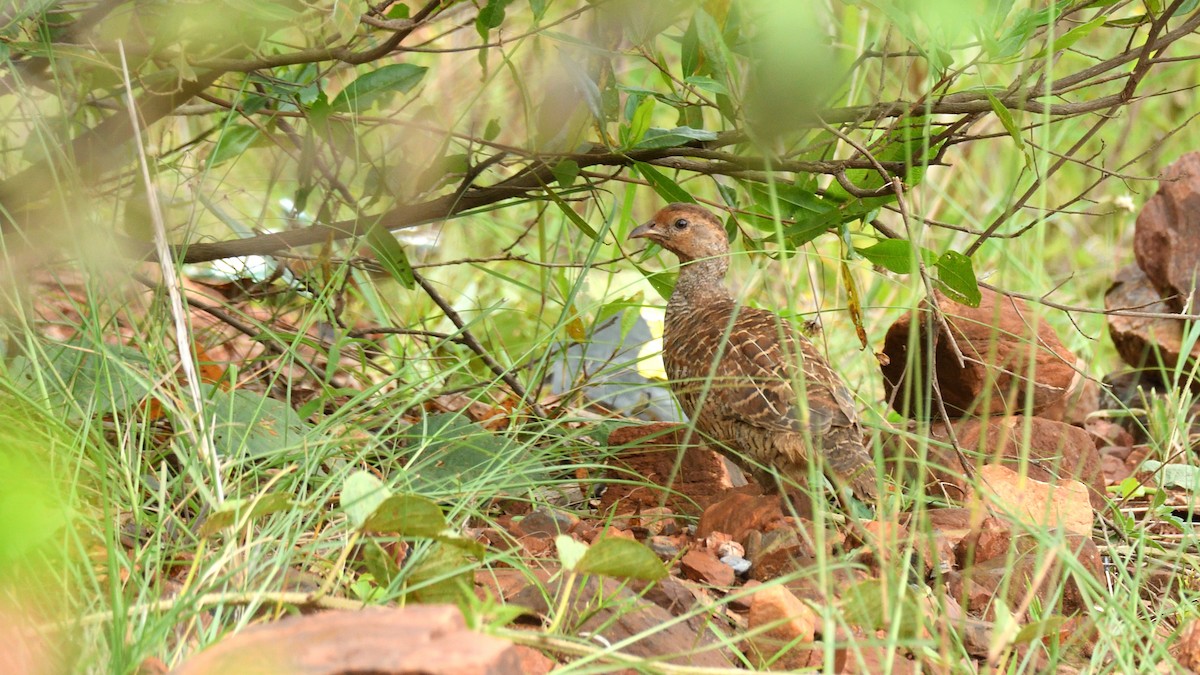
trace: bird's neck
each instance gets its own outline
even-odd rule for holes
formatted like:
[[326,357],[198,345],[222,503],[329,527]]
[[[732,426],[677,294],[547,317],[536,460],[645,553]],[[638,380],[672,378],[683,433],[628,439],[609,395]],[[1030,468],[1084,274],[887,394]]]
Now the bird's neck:
[[723,280],[729,265],[728,258],[724,256],[689,261],[684,263],[677,278],[670,304],[696,305],[698,303],[708,303],[716,301],[727,301],[732,299],[732,295],[724,285]]

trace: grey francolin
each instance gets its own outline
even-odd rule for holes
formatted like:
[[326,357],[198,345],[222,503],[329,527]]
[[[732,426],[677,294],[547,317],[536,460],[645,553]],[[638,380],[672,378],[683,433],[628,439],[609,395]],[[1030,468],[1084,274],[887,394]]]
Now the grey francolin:
[[[821,455],[820,466],[840,491],[848,487],[859,498],[873,501],[878,490],[872,457],[864,446],[851,393],[810,342],[776,313],[741,305],[724,285],[731,250],[721,221],[712,213],[693,204],[673,203],[660,210],[652,220],[634,229],[629,238],[646,238],[678,256],[681,268],[666,310],[662,356],[673,393],[699,433],[803,485],[807,478],[810,447]],[[774,481],[764,482],[764,470],[750,467],[765,488],[774,488]],[[730,457],[745,467],[745,460],[732,453]]]

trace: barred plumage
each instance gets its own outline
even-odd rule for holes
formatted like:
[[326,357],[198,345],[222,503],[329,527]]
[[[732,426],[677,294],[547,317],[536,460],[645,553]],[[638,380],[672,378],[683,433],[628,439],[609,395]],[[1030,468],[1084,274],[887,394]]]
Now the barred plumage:
[[729,245],[722,224],[712,213],[692,204],[671,203],[629,236],[651,239],[679,257],[682,267],[666,311],[663,358],[673,392],[699,432],[799,482],[807,476],[806,434],[822,456],[824,470],[836,484],[848,486],[859,498],[874,499],[877,491],[872,459],[862,443],[862,433],[849,391],[809,341],[778,316],[768,311],[739,305],[722,281],[728,268]]

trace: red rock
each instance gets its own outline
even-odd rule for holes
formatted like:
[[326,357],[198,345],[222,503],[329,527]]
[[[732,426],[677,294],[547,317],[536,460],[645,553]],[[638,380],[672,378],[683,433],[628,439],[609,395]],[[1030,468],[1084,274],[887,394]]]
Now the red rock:
[[[978,309],[957,304],[939,294],[939,302],[964,360],[960,367],[946,334],[940,333],[934,345],[937,381],[949,415],[1025,413],[1044,414],[1057,404],[1058,415],[1066,413],[1063,401],[1077,384],[1076,357],[1064,347],[1051,327],[1044,321],[1038,321],[1034,313],[1023,301],[981,288],[983,298]],[[882,367],[885,387],[891,406],[903,415],[927,417],[936,412],[929,401],[921,400],[918,407],[916,397],[923,399],[928,367],[921,362],[923,347],[910,356],[908,349],[913,316],[907,313],[894,322],[885,336],[883,352],[888,359]],[[923,302],[917,316],[919,334],[923,333],[928,306]],[[914,391],[910,392],[906,380],[910,367],[916,374]],[[1035,363],[1032,397],[1028,395],[1031,358]],[[1032,335],[1032,325],[1037,322],[1036,335]],[[919,336],[916,344],[924,344]]]
[[636,536],[631,532],[610,525],[605,527],[603,531],[598,534],[594,539],[599,539],[605,537],[612,537],[626,539],[636,541]]
[[946,573],[956,565],[956,548],[961,541],[970,534],[973,520],[979,519],[971,509],[963,508],[938,508],[923,511],[918,526],[911,517],[905,521],[906,527],[915,531],[918,538],[922,543],[920,550],[924,558],[926,572],[932,572],[936,569]]
[[692,608],[697,603],[697,595],[687,586],[677,578],[668,576],[656,582],[651,583],[633,580],[630,585],[633,590],[642,594],[643,598],[652,602],[674,616],[680,616]]
[[[1093,508],[1102,509],[1106,505],[1105,486],[1099,455],[1089,434],[1082,429],[1063,423],[1036,417],[1012,416],[989,418],[986,423],[971,419],[955,422],[955,431],[960,447],[967,451],[976,451],[988,458],[987,462],[1025,471],[1028,476],[1046,482],[1067,478],[1077,479],[1086,485]],[[951,498],[963,498],[968,485],[957,456],[949,449],[932,445],[929,449],[930,474],[926,476],[929,494],[941,495],[945,489]],[[948,444],[948,433],[940,422],[929,429],[933,438]],[[899,466],[899,457],[892,455],[888,461],[894,471],[912,471],[911,457],[904,467]],[[1029,436],[1026,444],[1026,424]]]
[[750,571],[751,578],[762,581],[777,578],[812,564],[814,557],[814,552],[808,542],[793,528],[780,528],[764,534],[758,544],[752,551],[748,548],[747,555],[752,564]]
[[[529,571],[512,568],[482,568],[475,571],[474,579],[475,587],[481,591],[480,596],[489,596],[495,599],[506,600],[511,598],[530,585]],[[553,569],[545,569],[534,566],[529,568],[534,574],[535,578],[544,583],[557,571]]]
[[747,651],[752,663],[759,667],[769,666],[771,670],[792,670],[807,667],[809,663],[810,650],[820,618],[784,586],[774,585],[761,587],[754,594],[751,601],[748,622],[748,632],[763,631],[747,640]]
[[331,611],[308,615],[287,617],[278,621],[252,626],[215,644],[192,658],[174,672],[184,675],[248,672],[334,673],[363,672],[398,675],[404,673],[518,675],[523,672],[520,655],[515,646],[505,640],[467,630],[464,620],[458,608],[442,605],[411,605],[401,609],[370,608],[359,611]]
[[515,521],[514,530],[515,534],[537,537],[554,537],[560,534],[569,532],[579,523],[580,519],[572,514],[542,506],[520,519]]
[[652,536],[645,540],[645,544],[661,559],[666,562],[674,560],[679,554],[682,549],[682,536],[675,537],[657,536]]
[[[1137,369],[1162,370],[1169,371],[1176,367],[1182,354],[1186,323],[1183,319],[1156,318],[1108,314],[1109,335],[1123,361]],[[1118,272],[1114,282],[1105,294],[1105,306],[1107,310],[1131,308],[1139,312],[1170,314],[1179,312],[1178,308],[1162,300],[1148,277],[1137,266],[1127,266]],[[1189,353],[1189,362],[1200,356],[1200,342]]]
[[554,542],[552,538],[544,536],[524,536],[519,539],[519,542],[526,555],[536,558],[548,557],[555,549]]
[[724,459],[714,450],[696,443],[696,434],[692,434],[693,443],[683,449],[682,461],[677,464],[684,427],[676,424],[657,423],[619,427],[610,434],[608,442],[609,447],[634,446],[622,450],[609,462],[616,477],[632,477],[658,485],[664,489],[653,489],[643,485],[612,484],[602,496],[599,511],[619,515],[626,515],[661,506],[665,495],[667,507],[677,514],[697,516],[704,507],[718,500],[733,485]]
[[1171,651],[1177,656],[1180,666],[1200,673],[1200,620],[1191,619],[1182,627],[1175,641]]
[[1104,474],[1106,483],[1110,485],[1116,485],[1133,475],[1122,459],[1118,456],[1111,454],[1106,454],[1101,457],[1102,466],[1102,470]]
[[955,549],[956,559],[959,567],[964,569],[976,564],[981,564],[989,560],[1006,555],[1012,540],[1012,530],[1010,524],[1001,519],[993,517],[985,517],[977,528],[959,542]]
[[752,579],[747,581],[738,589],[728,597],[728,606],[731,611],[741,614],[749,613],[754,597],[757,593],[754,589],[758,588],[762,586],[762,582]]
[[1076,426],[1083,426],[1091,414],[1100,409],[1101,395],[1101,387],[1098,381],[1088,376],[1083,371],[1076,371],[1070,387],[1066,395],[1057,402],[1049,405],[1039,416],[1061,421]]
[[542,653],[532,648],[519,644],[516,648],[520,660],[521,672],[527,675],[546,675],[552,671],[557,665],[554,661]]
[[669,536],[679,533],[678,522],[673,511],[664,507],[653,507],[642,510],[638,515],[640,526],[644,528],[650,536],[664,535]]
[[[599,642],[622,643],[621,652],[640,658],[682,665],[729,669],[734,667],[702,615],[692,623],[675,621],[671,613],[656,604],[639,596],[621,580],[592,578],[574,587],[566,605],[567,615],[565,622],[581,634],[589,633]],[[512,603],[527,607],[544,601],[545,596],[559,597],[563,587],[561,578],[543,588],[530,587],[512,599]]]
[[[968,581],[981,587],[968,592],[967,607],[975,615],[985,615],[992,608],[994,595],[1007,588],[1005,600],[1010,610],[1015,610],[1031,588],[1047,555],[1053,555],[1054,551],[1043,548],[1039,538],[1031,535],[1023,535],[1014,539],[1015,556],[993,559],[962,571],[962,589],[968,588]],[[1049,600],[1061,594],[1061,601],[1053,608],[1054,612],[1069,615],[1089,610],[1085,598],[1073,573],[1065,573],[1062,561],[1057,559],[1051,562],[1040,586],[1032,590],[1043,603],[1043,612],[1049,605]],[[1067,551],[1076,558],[1086,574],[1093,576],[1096,582],[1103,584],[1104,574],[1100,551],[1090,537],[1067,533],[1065,537]]]
[[680,560],[680,568],[686,578],[719,587],[731,587],[737,578],[733,569],[719,560],[709,552],[693,549],[686,552]]
[[1070,532],[1084,536],[1091,536],[1094,516],[1088,497],[1087,487],[1077,481],[1065,479],[1052,483],[1042,482],[999,465],[985,465],[979,469],[977,486],[973,489],[968,499],[969,504],[979,504],[1016,519],[1029,527],[1060,527]]
[[1134,443],[1133,436],[1122,426],[1109,420],[1101,418],[1088,419],[1084,426],[1085,430],[1091,435],[1098,449],[1115,446],[1120,447],[1131,447]]
[[862,523],[862,532],[851,530],[847,543],[852,547],[864,546],[862,562],[870,567],[877,573],[882,569],[904,563],[896,557],[902,554],[910,535],[906,527],[900,523],[871,520]]
[[1193,307],[1200,307],[1200,297],[1196,297],[1195,280],[1196,269],[1200,269],[1200,153],[1193,152],[1183,156],[1167,167],[1160,177],[1160,190],[1147,202],[1137,219],[1134,237],[1134,251],[1138,264],[1159,294],[1175,312],[1179,312],[1190,299]]
[[918,672],[915,663],[904,656],[901,649],[889,649],[879,644],[861,644],[841,649],[835,671],[840,675],[874,675],[887,672],[896,675],[905,675]]
[[[166,675],[170,672],[170,668],[158,657],[151,656],[143,659],[136,670],[134,675]],[[32,670],[22,670],[21,672],[25,672],[32,673]],[[15,670],[7,670],[4,672],[19,672]],[[0,665],[3,665],[3,660],[0,658]]]
[[954,598],[958,598],[972,615],[982,617],[989,617],[996,586],[986,587],[975,580],[974,576],[990,574],[994,570],[1002,570],[1002,566],[993,564],[992,568],[988,570],[973,568],[966,573],[952,572],[948,578],[948,590]]
[[724,532],[741,543],[749,531],[765,531],[768,526],[782,521],[784,517],[779,496],[775,495],[755,497],[743,494],[734,494],[704,509],[695,535],[699,538],[704,538],[715,532]]
[[1101,457],[1113,457],[1124,462],[1132,453],[1135,448],[1132,446],[1107,446],[1099,450]]

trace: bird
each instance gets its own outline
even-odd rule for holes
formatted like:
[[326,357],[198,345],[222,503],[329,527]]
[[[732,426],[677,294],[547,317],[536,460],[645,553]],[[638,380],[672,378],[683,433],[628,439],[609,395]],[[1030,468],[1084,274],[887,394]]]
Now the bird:
[[768,492],[778,487],[769,469],[802,485],[807,481],[810,449],[822,455],[819,464],[845,504],[847,489],[860,500],[872,502],[878,497],[877,475],[871,453],[866,449],[852,395],[815,346],[778,314],[742,304],[723,282],[729,267],[730,246],[721,220],[706,208],[690,203],[671,203],[657,212],[652,219],[632,230],[628,238],[649,240],[678,257],[681,266],[666,308],[663,336],[663,361],[672,392],[698,432],[722,445],[722,452],[753,474]]

